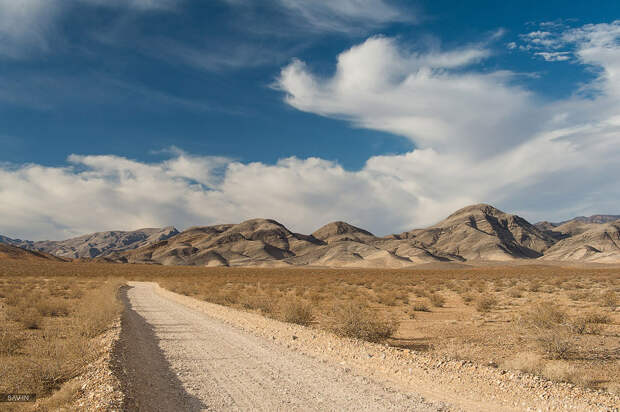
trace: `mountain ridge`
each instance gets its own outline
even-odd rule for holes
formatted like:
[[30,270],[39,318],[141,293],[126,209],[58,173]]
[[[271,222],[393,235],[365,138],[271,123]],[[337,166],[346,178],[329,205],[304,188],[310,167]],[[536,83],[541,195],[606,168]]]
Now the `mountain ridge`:
[[0,236],[1,243],[72,259],[93,259],[97,261],[173,265],[216,266],[316,266],[339,267],[388,267],[395,268],[441,262],[511,261],[544,260],[620,263],[620,220],[595,224],[616,215],[595,215],[586,218],[578,217],[559,224],[543,221],[533,225],[520,216],[504,212],[488,204],[481,203],[464,207],[431,226],[382,237],[378,237],[366,230],[342,221],[328,223],[308,235],[293,232],[274,219],[255,218],[238,223],[191,227],[181,232],[173,227],[141,229],[134,231],[119,231],[99,232],[61,241],[32,242]]

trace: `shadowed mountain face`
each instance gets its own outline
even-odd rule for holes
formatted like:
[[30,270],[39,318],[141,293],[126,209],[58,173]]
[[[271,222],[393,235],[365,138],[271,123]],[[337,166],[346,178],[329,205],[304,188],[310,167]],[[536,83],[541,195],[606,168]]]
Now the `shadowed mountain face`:
[[0,237],[0,242],[30,250],[43,252],[66,258],[88,258],[103,257],[109,254],[120,251],[137,248],[166,239],[179,233],[174,227],[167,227],[165,228],[153,228],[141,229],[134,231],[116,231],[100,232],[60,241],[39,241],[35,242],[11,239],[4,237]]
[[620,262],[620,220],[609,223],[591,223],[609,218],[602,215],[586,218],[578,218],[559,224],[544,222],[533,225],[521,217],[506,213],[485,203],[466,207],[457,211],[433,226],[384,237],[377,237],[365,230],[342,221],[329,223],[309,235],[294,233],[275,220],[265,219],[253,219],[237,224],[224,224],[190,228],[180,233],[171,227],[160,229],[144,229],[132,232],[102,232],[58,242],[30,242],[0,237],[1,242],[72,258],[92,257],[107,261],[172,265],[221,266],[290,266],[363,267],[384,267],[397,268],[436,262],[497,261],[533,259],[611,263]]
[[518,216],[505,213],[489,205],[480,204],[462,208],[444,220],[426,229],[417,229],[394,236],[398,239],[407,239],[413,241],[419,246],[425,249],[434,249],[448,256],[453,256],[463,260],[510,260],[520,258],[536,258],[541,256],[544,251],[554,244],[554,239],[539,230],[524,219]]

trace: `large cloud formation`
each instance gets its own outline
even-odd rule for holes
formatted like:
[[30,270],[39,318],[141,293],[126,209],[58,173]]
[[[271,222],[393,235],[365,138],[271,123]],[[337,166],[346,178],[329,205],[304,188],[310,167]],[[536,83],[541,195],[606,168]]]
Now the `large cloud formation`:
[[[346,171],[336,163],[314,158],[287,158],[273,165],[239,162],[221,158],[194,156],[177,150],[166,162],[146,163],[115,156],[70,156],[66,167],[46,167],[38,165],[6,165],[0,168],[0,226],[5,234],[35,239],[62,238],[92,231],[173,224],[181,226],[239,221],[254,217],[274,217],[297,231],[308,232],[331,220],[344,219],[382,234],[432,223],[457,208],[473,202],[488,201],[531,218],[561,218],[578,213],[614,211],[620,199],[620,162],[620,44],[620,21],[565,30],[552,36],[554,43],[546,43],[548,53],[569,53],[571,61],[596,70],[596,78],[565,100],[547,102],[515,83],[511,72],[481,72],[476,65],[492,54],[484,45],[471,45],[458,50],[411,53],[394,39],[375,36],[339,55],[335,73],[329,77],[315,76],[304,63],[296,60],[282,70],[276,85],[286,93],[286,103],[300,110],[350,121],[353,125],[394,133],[411,139],[418,148],[407,154],[371,157],[360,171]],[[546,52],[539,45],[532,53]]]

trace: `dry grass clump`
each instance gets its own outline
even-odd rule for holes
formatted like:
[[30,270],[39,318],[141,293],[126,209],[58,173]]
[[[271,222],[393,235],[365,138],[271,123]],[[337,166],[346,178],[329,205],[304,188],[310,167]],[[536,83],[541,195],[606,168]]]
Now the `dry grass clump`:
[[394,318],[384,317],[373,310],[365,303],[361,301],[352,301],[336,305],[333,309],[331,318],[328,324],[328,328],[338,335],[351,338],[355,338],[372,342],[379,342],[391,337],[396,331],[398,327],[398,323]]
[[[571,337],[571,323],[569,323],[569,317],[565,311],[551,302],[546,301],[537,303],[528,309],[521,313],[517,321],[520,326],[530,330],[532,338],[540,350],[551,359],[567,359],[574,351],[574,343]],[[576,330],[584,326],[577,322],[572,325]]]
[[70,309],[68,302],[64,299],[60,298],[47,298],[40,296],[34,306],[42,316],[54,317],[63,316],[68,316]]
[[509,369],[513,369],[522,371],[527,373],[534,374],[539,374],[542,370],[544,363],[542,356],[538,353],[532,352],[518,352],[513,358],[509,359],[504,362],[504,366]]
[[574,292],[569,292],[568,295],[569,298],[574,301],[581,301],[586,299],[588,295],[588,292],[584,291],[572,291]]
[[85,293],[83,297],[76,306],[75,313],[71,320],[74,330],[79,331],[80,335],[88,338],[92,338],[104,332],[117,317],[121,311],[122,307],[117,295],[122,282],[117,280],[104,283],[100,288],[91,290]]
[[428,296],[428,292],[422,287],[416,287],[411,291],[418,297],[426,297]]
[[281,308],[282,318],[285,322],[306,326],[310,325],[314,321],[314,316],[311,304],[293,298],[284,301]]
[[482,294],[476,299],[475,308],[480,312],[488,312],[497,306],[498,302],[496,298],[492,295],[488,294]]
[[614,290],[608,289],[610,290],[605,291],[601,296],[600,302],[601,306],[606,307],[611,311],[615,311],[618,305],[618,298],[616,293]]
[[583,315],[583,319],[588,323],[601,324],[607,324],[611,323],[611,319],[609,315],[607,314],[593,311]]
[[[253,310],[258,310],[264,314],[271,314],[274,310],[274,304],[272,298],[265,294],[261,293],[257,294],[251,295],[246,295],[242,297],[240,302],[243,308]],[[316,302],[316,295],[312,295],[310,298],[312,303]]]
[[444,297],[441,295],[437,293],[433,293],[429,295],[429,299],[432,305],[436,307],[442,307],[444,306],[446,301]]
[[465,304],[468,304],[474,301],[475,299],[475,298],[474,294],[470,293],[462,293],[461,296],[461,298]]
[[0,334],[0,355],[6,356],[10,356],[15,354],[22,348],[23,340],[21,337],[7,331],[2,331]]
[[40,329],[43,321],[43,317],[35,308],[29,307],[16,306],[8,308],[7,313],[9,319],[20,323],[27,329]]
[[575,345],[568,330],[563,328],[555,328],[553,329],[538,331],[535,336],[535,339],[540,349],[551,359],[567,359],[575,352]]
[[544,330],[552,329],[565,323],[568,318],[567,313],[552,302],[545,301],[534,304],[532,307],[525,311],[520,316],[519,321],[526,326],[537,329]]
[[575,384],[586,387],[592,387],[592,379],[585,372],[581,371],[574,365],[566,361],[553,361],[547,363],[541,372],[543,376],[553,381],[560,382],[566,382]]
[[513,287],[507,290],[506,289],[506,293],[509,297],[516,298],[521,298],[523,295],[523,291],[521,288],[517,287]]
[[425,299],[423,300],[419,300],[415,301],[412,307],[413,311],[424,312],[430,312],[430,309],[429,300]]
[[396,294],[391,291],[387,291],[385,292],[379,293],[377,296],[377,302],[384,305],[389,306],[395,306],[397,302],[397,298]]

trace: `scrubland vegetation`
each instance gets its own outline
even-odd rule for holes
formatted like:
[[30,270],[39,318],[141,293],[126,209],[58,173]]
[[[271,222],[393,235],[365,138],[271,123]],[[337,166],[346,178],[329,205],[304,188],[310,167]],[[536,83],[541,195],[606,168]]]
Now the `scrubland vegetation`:
[[[89,282],[97,282],[100,276],[121,277],[125,279],[155,281],[174,292],[211,302],[254,312],[284,321],[332,331],[337,334],[431,353],[437,355],[536,374],[555,380],[616,392],[620,391],[620,312],[616,310],[620,288],[620,273],[619,269],[565,268],[554,266],[530,266],[482,267],[470,269],[418,270],[278,268],[213,268],[102,264],[50,263],[29,271],[21,265],[0,265],[0,274],[37,274],[51,277],[65,274],[87,291]],[[71,318],[76,311],[71,304],[66,317],[63,304],[38,309],[11,325],[26,334],[36,334],[38,329],[26,329],[39,321],[64,320]],[[79,298],[65,297],[61,302],[78,302]],[[5,296],[6,314],[10,313],[9,297]]]
[[[47,276],[45,266],[32,265],[28,276],[17,276],[5,267],[1,269],[3,273],[0,277],[0,393],[34,393],[43,401],[38,404],[38,410],[56,410],[69,404],[79,389],[70,380],[83,373],[86,365],[101,355],[101,348],[97,337],[107,330],[120,313],[121,307],[116,295],[121,281],[103,277]],[[6,404],[2,404],[3,410],[26,410],[34,408],[33,404]]]

